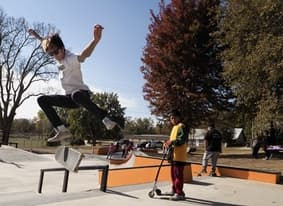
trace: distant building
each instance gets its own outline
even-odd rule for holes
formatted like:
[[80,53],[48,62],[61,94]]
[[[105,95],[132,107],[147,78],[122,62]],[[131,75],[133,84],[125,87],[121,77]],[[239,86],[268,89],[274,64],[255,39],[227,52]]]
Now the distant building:
[[207,129],[192,129],[192,130],[189,135],[189,139],[188,141],[189,145],[196,146],[198,147],[199,145],[203,144],[205,135],[207,133]]
[[[231,137],[223,137],[225,147],[226,146],[244,146],[246,142],[246,139],[242,128],[234,128],[232,131]],[[200,129],[196,128],[198,129],[193,129],[191,133],[189,135],[189,145],[198,147],[204,143],[204,138],[207,132],[207,129]]]

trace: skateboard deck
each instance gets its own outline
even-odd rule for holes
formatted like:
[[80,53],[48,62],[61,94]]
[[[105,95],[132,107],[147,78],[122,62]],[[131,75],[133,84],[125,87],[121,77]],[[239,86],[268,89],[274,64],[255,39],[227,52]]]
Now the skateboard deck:
[[61,146],[56,150],[55,155],[55,160],[65,167],[67,169],[70,171],[75,172],[77,172],[79,166],[84,155],[78,151],[74,149],[70,148],[66,146]]

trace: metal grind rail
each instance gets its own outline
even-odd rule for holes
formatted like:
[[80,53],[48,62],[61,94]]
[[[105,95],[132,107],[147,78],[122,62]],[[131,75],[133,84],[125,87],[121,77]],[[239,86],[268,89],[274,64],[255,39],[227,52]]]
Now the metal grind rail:
[[[45,172],[53,172],[64,171],[64,177],[63,181],[62,192],[67,192],[68,183],[69,177],[69,170],[65,169],[67,168],[53,168],[41,169],[40,171],[40,175],[38,189],[38,193],[42,193],[42,191],[44,175]],[[99,166],[95,165],[97,166],[81,166],[78,168],[78,172],[80,170],[102,170],[102,176],[100,186],[100,190],[104,192],[106,192],[107,186],[107,181],[108,175],[109,165],[103,165]]]

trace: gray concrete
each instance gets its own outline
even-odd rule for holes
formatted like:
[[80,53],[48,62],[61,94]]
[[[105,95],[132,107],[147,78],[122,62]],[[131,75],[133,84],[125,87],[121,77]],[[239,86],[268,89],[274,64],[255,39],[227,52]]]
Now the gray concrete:
[[[148,197],[148,193],[152,188],[152,184],[147,184],[121,187],[109,188],[106,193],[99,191],[98,176],[97,171],[81,171],[78,173],[70,173],[68,191],[67,193],[61,193],[63,177],[63,172],[57,172],[47,173],[44,180],[42,194],[38,194],[37,191],[40,169],[44,168],[61,167],[54,159],[53,155],[40,155],[34,154],[7,146],[1,146],[0,151],[0,206],[80,206],[107,205],[111,206],[128,205],[134,206],[139,205],[145,206],[150,205],[159,204],[163,206],[178,205],[218,205],[222,206],[243,205],[262,205],[266,206],[272,205],[276,206],[283,205],[283,186],[232,178],[210,177],[204,177],[194,178],[193,184],[186,184],[184,188],[186,195],[186,200],[182,201],[174,202],[164,198],[156,197],[152,199]],[[104,165],[108,163],[103,156],[88,156],[82,161],[82,165]],[[162,191],[166,191],[170,190],[170,182],[162,182],[157,185]],[[132,160],[127,164],[132,164]],[[126,167],[130,165],[122,165]]]

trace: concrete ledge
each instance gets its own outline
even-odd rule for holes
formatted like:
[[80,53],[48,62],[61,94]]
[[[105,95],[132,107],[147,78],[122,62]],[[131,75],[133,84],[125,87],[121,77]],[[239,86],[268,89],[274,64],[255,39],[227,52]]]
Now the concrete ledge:
[[[125,168],[113,169],[109,169],[107,187],[112,187],[129,185],[149,183],[154,181],[159,165],[160,167],[161,158],[152,157],[136,156],[136,158],[133,167]],[[280,183],[281,172],[274,172],[258,170],[254,169],[240,168],[221,165],[218,165],[216,172],[218,176],[230,177],[251,180],[263,182],[268,183],[276,184]],[[202,170],[201,163],[193,162],[188,162],[186,166],[185,165],[184,178],[186,183],[192,183],[192,176],[196,176]],[[171,181],[170,170],[170,164],[165,160],[160,172],[158,181]],[[101,180],[102,174],[99,170],[99,183]],[[208,172],[212,168],[208,165]]]
[[[147,183],[154,182],[158,168],[161,160],[157,158],[152,158],[137,156],[134,165],[134,167],[114,169],[109,169],[108,174],[107,187],[112,187],[129,185],[142,184]],[[171,168],[167,161],[165,161],[161,169],[159,174],[158,181],[171,181],[170,168]],[[191,166],[189,162],[185,167],[184,174],[184,179],[186,183],[191,183],[192,181]],[[101,181],[102,173],[103,172],[99,171],[99,182]]]
[[[252,169],[235,167],[220,165],[218,165],[216,171],[217,175],[220,176],[231,177],[243,179],[252,180],[269,183],[275,184],[279,184],[280,180],[281,172],[276,172],[264,171],[256,169]],[[199,173],[202,169],[201,163],[191,162],[192,175],[195,176]],[[212,167],[208,166],[207,170],[210,171]]]
[[93,146],[93,154],[100,155],[107,155],[108,151],[109,146],[108,148],[108,146]]

